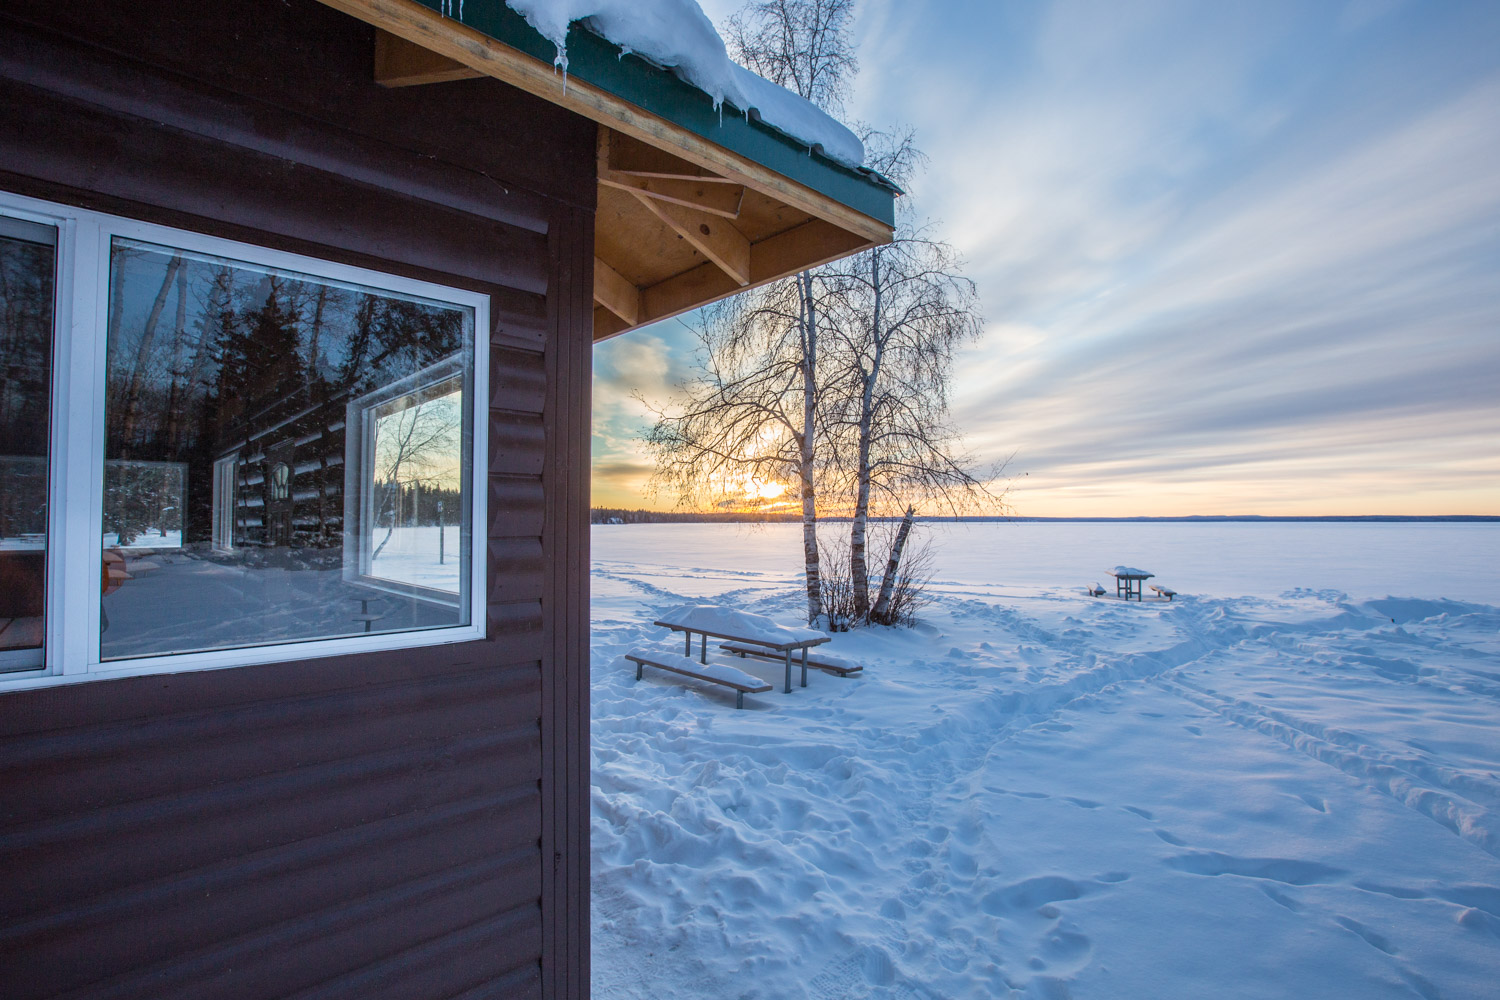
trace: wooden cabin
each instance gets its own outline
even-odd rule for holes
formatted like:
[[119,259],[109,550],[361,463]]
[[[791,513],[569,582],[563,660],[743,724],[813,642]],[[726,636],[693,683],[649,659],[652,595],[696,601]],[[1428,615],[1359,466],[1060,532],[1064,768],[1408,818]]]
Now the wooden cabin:
[[0,996],[32,998],[575,998],[589,995],[588,497],[591,343],[890,239],[894,190],[878,176],[839,163],[574,25],[566,80],[552,64],[556,49],[499,0],[259,0],[198,4],[167,0],[9,0],[0,11],[0,951]]

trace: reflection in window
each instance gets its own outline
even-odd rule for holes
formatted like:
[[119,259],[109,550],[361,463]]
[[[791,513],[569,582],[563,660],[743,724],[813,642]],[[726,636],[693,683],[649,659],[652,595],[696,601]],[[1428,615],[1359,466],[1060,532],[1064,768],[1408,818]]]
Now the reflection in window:
[[[469,624],[472,401],[473,309],[116,237],[112,243],[107,353],[105,547],[122,559],[123,583],[103,598],[102,659]],[[432,531],[440,531],[437,574],[425,562]],[[447,513],[446,525],[433,518],[438,501]]]
[[187,465],[179,462],[150,462],[113,459],[105,462],[104,507],[104,547],[115,549],[164,549],[181,547]]
[[455,356],[357,399],[349,405],[348,424],[359,434],[347,463],[351,479],[358,479],[360,506],[350,514],[357,551],[346,553],[346,575],[377,585],[446,600],[460,597],[465,576],[457,551],[448,547],[453,535],[445,513],[463,510],[463,360]]
[[56,230],[52,227],[0,217],[0,670],[37,668],[43,665],[47,556],[48,448],[51,388]]
[[275,501],[287,501],[290,497],[290,468],[284,463],[278,463],[271,469],[270,484],[270,500]]

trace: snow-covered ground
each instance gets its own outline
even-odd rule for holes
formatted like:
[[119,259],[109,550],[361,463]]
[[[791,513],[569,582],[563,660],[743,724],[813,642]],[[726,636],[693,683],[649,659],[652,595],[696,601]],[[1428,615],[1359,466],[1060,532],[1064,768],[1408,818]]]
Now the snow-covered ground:
[[[460,593],[461,561],[460,556],[461,528],[449,525],[441,528],[437,526],[399,527],[392,530],[379,555],[372,560],[371,575],[378,578],[424,586],[456,594]],[[386,531],[382,529],[375,533],[376,545],[385,539]]]
[[102,544],[104,548],[145,549],[173,549],[182,547],[181,530],[174,530],[163,532],[156,528],[150,528],[135,537],[130,546],[119,546],[119,535],[113,532],[104,532]]
[[[814,672],[807,689],[748,696],[738,712],[731,694],[652,673],[639,683],[621,653],[662,637],[652,614],[690,601],[714,601],[797,625],[799,541],[796,526],[664,525],[595,527],[593,537],[593,976],[599,998],[1134,997],[1492,997],[1500,974],[1500,525],[1135,524],[995,524],[937,527],[935,601],[919,627],[839,635],[821,649],[868,664],[864,677],[845,679]],[[1138,605],[1085,597],[1082,588],[1118,563],[1144,567],[1183,595],[1176,602]],[[779,681],[777,664],[735,659],[740,668]]]

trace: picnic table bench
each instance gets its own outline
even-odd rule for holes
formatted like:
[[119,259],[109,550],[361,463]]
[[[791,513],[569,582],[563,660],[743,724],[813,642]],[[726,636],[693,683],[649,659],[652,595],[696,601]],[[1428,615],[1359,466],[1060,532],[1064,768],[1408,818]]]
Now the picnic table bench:
[[[640,679],[640,666],[652,666],[734,688],[739,693],[735,704],[744,709],[744,694],[755,692],[744,685],[760,683],[760,679],[728,664],[708,664],[708,636],[739,644],[770,660],[781,660],[786,666],[785,694],[792,694],[792,653],[801,650],[803,688],[807,687],[807,649],[829,641],[828,637],[813,628],[790,628],[763,616],[711,604],[683,604],[666,612],[652,624],[682,633],[682,655],[634,651],[628,657],[636,666],[636,679]],[[696,667],[692,661],[694,633],[699,639]],[[766,692],[772,688],[755,688]]]
[[773,685],[730,665],[717,663],[701,664],[690,657],[664,651],[650,651],[635,650],[626,654],[625,658],[635,663],[637,680],[642,679],[644,666],[650,666],[731,688],[736,691],[736,708],[742,710],[744,694],[769,692],[773,689]]
[[1175,597],[1177,592],[1167,587],[1155,585],[1150,585],[1150,589],[1157,593],[1157,595],[1165,599],[1170,602]]
[[784,693],[791,693],[792,652],[800,650],[802,659],[801,686],[807,687],[807,652],[810,647],[831,641],[830,637],[816,630],[783,626],[761,615],[713,605],[683,605],[665,612],[655,625],[684,633],[684,657],[692,657],[692,638],[696,633],[700,637],[699,666],[707,666],[707,638],[711,636],[778,654],[785,664],[785,680]]
[[[863,666],[841,658],[810,654],[804,647],[802,659],[805,663],[804,670],[809,666],[840,676],[849,676],[862,672]],[[770,660],[776,660],[782,657],[764,647],[738,642],[724,642],[719,647],[742,658],[753,656]]]

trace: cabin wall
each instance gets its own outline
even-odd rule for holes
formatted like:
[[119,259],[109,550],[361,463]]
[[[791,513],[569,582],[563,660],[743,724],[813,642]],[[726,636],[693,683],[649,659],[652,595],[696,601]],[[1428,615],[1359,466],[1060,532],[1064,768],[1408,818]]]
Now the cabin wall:
[[588,992],[587,724],[586,691],[588,442],[595,129],[590,123],[494,81],[475,80],[388,91],[371,84],[372,30],[310,0],[242,0],[233,4],[108,0],[81,5],[11,0],[0,13],[0,189],[483,292],[491,298],[487,537],[487,639],[478,642],[0,692],[0,992],[13,1000],[47,997],[586,997]]

